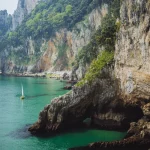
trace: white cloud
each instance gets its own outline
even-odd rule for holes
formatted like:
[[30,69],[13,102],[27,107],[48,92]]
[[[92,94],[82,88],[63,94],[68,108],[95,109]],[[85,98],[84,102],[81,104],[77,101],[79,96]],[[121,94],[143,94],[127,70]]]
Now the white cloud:
[[9,14],[13,14],[14,11],[17,7],[18,0],[0,0],[0,10],[2,10],[6,9]]

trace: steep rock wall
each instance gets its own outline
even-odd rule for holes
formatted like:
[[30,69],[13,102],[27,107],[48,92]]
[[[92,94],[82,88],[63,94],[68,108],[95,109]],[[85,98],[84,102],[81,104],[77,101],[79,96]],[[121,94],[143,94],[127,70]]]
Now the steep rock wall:
[[[114,124],[118,126],[126,125],[133,121],[139,121],[136,123],[134,122],[130,124],[130,128],[128,131],[127,138],[120,141],[110,142],[99,142],[90,144],[86,147],[76,148],[74,149],[115,149],[119,148],[128,149],[132,149],[136,148],[140,150],[147,150],[150,145],[150,130],[149,123],[150,114],[149,91],[149,44],[149,12],[150,2],[147,0],[132,0],[132,4],[130,0],[123,0],[121,10],[121,27],[119,32],[117,36],[116,44],[115,61],[115,68],[110,67],[109,65],[102,70],[100,79],[97,79],[90,85],[85,84],[83,87],[74,88],[72,92],[62,97],[57,98],[52,101],[50,105],[46,106],[39,116],[39,120],[32,126],[28,129],[33,133],[37,133],[42,131],[47,131],[51,134],[56,131],[65,127],[70,128],[74,125],[81,123],[86,117],[91,117],[93,123],[101,127],[104,125],[108,125],[113,126]],[[139,103],[134,103],[134,99],[137,100],[137,99],[144,100],[145,104]],[[113,68],[116,77],[118,82],[115,82],[113,74]],[[123,97],[119,97],[118,92]]]
[[0,39],[5,35],[8,30],[9,32],[9,30],[12,26],[12,16],[7,13],[7,10],[1,10],[0,13]]
[[84,46],[88,44],[94,31],[96,31],[101,23],[102,18],[107,14],[108,10],[108,7],[105,3],[102,7],[98,7],[97,9],[92,11],[88,16],[86,16],[84,20],[76,24],[72,31],[70,31],[66,29],[61,29],[60,31],[56,32],[54,37],[49,40],[47,44],[48,44],[47,49],[41,57],[37,64],[35,66],[35,70],[39,72],[40,71],[52,71],[71,70],[72,66],[71,65],[73,62],[79,50]]
[[12,29],[15,30],[18,25],[20,25],[25,17],[26,16],[32,11],[40,0],[19,0],[18,3],[17,8],[14,13],[12,17]]
[[58,132],[83,125],[83,121],[87,118],[91,118],[91,126],[96,127],[107,129],[127,129],[129,126],[129,122],[136,121],[144,115],[139,107],[139,106],[124,103],[122,100],[118,100],[117,91],[118,87],[117,83],[114,78],[114,69],[113,64],[109,64],[100,71],[101,77],[94,80],[92,84],[86,84],[81,87],[74,87],[72,91],[65,95],[64,96],[53,99],[49,105],[48,105],[40,112],[38,121],[29,128],[29,130],[32,134],[36,134],[48,132],[51,135]]
[[122,96],[128,97],[128,99],[140,99],[149,99],[150,97],[150,15],[149,17],[150,11],[150,2],[147,0],[133,0],[131,4],[131,0],[124,0],[121,9],[121,26],[120,31],[117,36],[116,46],[115,57],[116,62],[115,67],[115,72],[116,76],[120,83],[120,90]]
[[[102,6],[92,11],[89,15],[85,16],[84,20],[76,24],[72,30],[70,31],[64,28],[56,32],[53,37],[52,36],[49,40],[43,39],[39,39],[41,40],[37,41],[34,40],[29,37],[24,43],[24,45],[22,45],[16,48],[11,47],[6,50],[6,53],[10,53],[6,63],[1,63],[5,65],[5,67],[3,66],[1,67],[5,68],[5,73],[10,73],[8,74],[22,72],[20,73],[31,72],[35,73],[38,72],[49,72],[54,71],[71,70],[72,68],[72,64],[75,59],[75,57],[80,49],[84,46],[88,44],[93,34],[98,28],[101,23],[102,18],[107,14],[108,10],[108,5],[104,4]],[[81,72],[82,75],[82,71],[79,71],[79,76]],[[27,60],[26,64],[23,60]],[[20,55],[18,58],[18,54]]]

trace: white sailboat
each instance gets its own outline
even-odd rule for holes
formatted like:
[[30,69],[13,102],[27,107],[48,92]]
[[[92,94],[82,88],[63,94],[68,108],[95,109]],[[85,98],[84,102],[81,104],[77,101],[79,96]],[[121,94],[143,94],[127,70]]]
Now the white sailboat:
[[25,98],[23,88],[23,84],[22,86],[22,97],[21,95],[20,99],[24,99]]

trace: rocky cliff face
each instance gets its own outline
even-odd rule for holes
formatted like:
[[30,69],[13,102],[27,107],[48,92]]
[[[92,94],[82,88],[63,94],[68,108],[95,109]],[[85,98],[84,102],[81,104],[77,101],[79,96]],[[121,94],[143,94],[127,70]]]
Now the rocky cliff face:
[[[132,4],[130,0],[123,0],[121,8],[121,27],[119,32],[117,35],[115,57],[115,67],[106,66],[101,73],[101,77],[97,79],[91,84],[86,84],[82,87],[78,87],[74,88],[72,92],[67,95],[53,100],[50,105],[46,106],[39,116],[39,120],[28,130],[33,133],[37,133],[42,131],[47,131],[51,134],[55,131],[70,127],[70,128],[74,125],[79,124],[87,117],[91,117],[92,121],[92,124],[97,126],[101,128],[105,126],[110,127],[111,129],[115,126],[118,130],[119,127],[129,127],[129,123],[133,121],[135,122],[130,124],[130,128],[128,131],[127,138],[121,141],[115,142],[97,143],[93,143],[83,148],[75,148],[78,149],[106,149],[121,148],[125,149],[136,148],[140,150],[147,150],[150,146],[150,131],[149,127],[150,117],[150,106],[149,93],[150,87],[149,83],[150,79],[149,72],[149,59],[150,41],[149,43],[150,35],[150,16],[149,18],[150,10],[150,4],[149,0],[132,0]],[[114,71],[115,76],[112,75]]]
[[86,84],[81,87],[76,87],[69,93],[61,97],[55,99],[40,112],[39,119],[36,123],[29,128],[29,131],[34,134],[37,134],[43,132],[48,132],[50,135],[57,132],[82,125],[84,120],[87,118],[91,118],[91,125],[94,127],[114,129],[124,129],[128,128],[131,121],[136,121],[143,116],[143,114],[139,106],[134,105],[125,103],[122,100],[118,101],[117,90],[118,88],[117,83],[114,79],[113,65],[107,65],[100,73],[102,78],[98,78],[91,84]]
[[12,19],[11,14],[10,16],[7,12],[7,10],[4,10],[0,11],[0,37],[1,39],[10,28],[11,28],[12,24]]
[[26,16],[32,11],[40,0],[19,0],[18,3],[17,9],[15,11],[12,17],[12,29],[15,30],[17,26],[21,24],[21,23],[25,17]]
[[[66,29],[65,28],[61,29],[54,34],[54,36],[47,41],[46,39],[42,39],[39,41],[32,40],[30,37],[23,43],[25,44],[16,48],[10,47],[8,51],[6,49],[6,53],[9,53],[9,57],[5,63],[1,63],[5,65],[6,66],[2,66],[4,69],[5,73],[17,73],[34,72],[32,73],[41,72],[58,71],[67,70],[71,70],[72,68],[72,64],[75,59],[75,57],[80,49],[84,46],[88,44],[93,34],[98,28],[101,23],[102,18],[107,14],[108,10],[108,5],[104,4],[102,6],[92,11],[89,15],[84,18],[84,20],[76,24],[72,30],[70,31]],[[82,78],[82,71],[85,72],[84,67],[83,65],[82,68],[78,71],[78,75]],[[18,5],[20,11],[20,8],[23,13],[25,9],[21,9],[21,2],[20,1]],[[24,63],[23,60],[28,60],[28,62]],[[17,58],[15,57],[13,56],[17,56]],[[5,55],[8,56],[8,54]],[[24,56],[21,55],[24,54]],[[18,56],[19,53],[19,58]]]
[[[37,64],[36,64],[34,69],[38,72],[41,71],[54,71],[71,70],[72,68],[72,64],[79,50],[83,48],[82,47],[88,44],[93,34],[98,28],[101,23],[102,18],[107,14],[108,10],[108,7],[105,3],[102,7],[98,7],[95,11],[94,9],[88,16],[87,15],[83,21],[76,24],[72,31],[70,31],[66,29],[61,29],[60,31],[56,32],[54,37],[49,40],[48,43],[43,43],[42,47],[43,46],[46,44],[47,49],[41,57]],[[82,71],[80,71],[79,76],[81,76],[80,79],[82,76]]]
[[[80,88],[74,88],[73,91],[67,94],[62,97],[52,100],[51,104],[45,107],[43,111],[40,112],[39,119],[29,130],[33,133],[37,133],[45,131],[52,133],[56,131],[68,128],[71,128],[78,125],[82,124],[83,120],[89,117],[95,116],[93,115],[95,114],[99,114],[100,111],[104,105],[110,103],[111,99],[115,99],[116,93],[116,88],[114,88],[116,85],[114,81],[110,79],[110,76],[113,76],[112,71],[108,72],[109,68],[112,70],[112,67],[109,66],[108,68],[103,70],[103,74],[107,74],[107,78],[105,75],[102,80],[97,79],[92,85],[88,85],[88,84]],[[105,91],[110,91],[108,92]]]
[[150,10],[150,2],[147,0],[135,0],[131,2],[130,0],[124,0],[121,9],[121,26],[120,31],[117,36],[116,46],[115,57],[116,62],[115,67],[115,73],[117,78],[120,82],[120,87],[122,97],[123,96],[127,96],[130,100],[130,98],[141,99],[149,99],[150,97],[150,74],[149,76],[150,70],[150,16],[149,18]]

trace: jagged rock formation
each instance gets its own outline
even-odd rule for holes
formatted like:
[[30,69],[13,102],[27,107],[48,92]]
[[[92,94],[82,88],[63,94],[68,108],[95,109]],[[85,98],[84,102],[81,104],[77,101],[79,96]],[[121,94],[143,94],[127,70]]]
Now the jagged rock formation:
[[100,72],[103,76],[99,79],[95,80],[91,85],[86,84],[86,85],[80,88],[74,88],[72,92],[59,98],[53,100],[50,105],[46,106],[42,112],[40,112],[39,119],[34,125],[29,128],[29,129],[33,134],[37,134],[41,132],[48,132],[51,134],[58,131],[63,130],[67,128],[71,128],[78,125],[81,125],[86,118],[91,118],[93,126],[101,126],[109,128],[110,124],[113,125],[109,129],[123,129],[128,128],[131,121],[136,121],[144,115],[141,110],[138,106],[127,104],[127,105],[120,100],[120,104],[116,101],[117,97],[117,85],[113,78],[112,67],[108,66]]
[[[91,117],[96,109],[95,107],[98,107],[98,100],[99,102],[99,107],[100,107],[106,103],[109,103],[111,100],[115,98],[116,94],[115,88],[115,82],[110,79],[111,78],[105,78],[104,76],[103,80],[99,80],[95,81],[92,85],[85,85],[84,87],[80,88],[74,88],[72,92],[63,96],[64,97],[57,98],[52,101],[50,105],[46,106],[42,112],[40,112],[39,119],[29,130],[33,133],[37,133],[43,131],[54,132],[52,131],[59,130],[76,125],[82,123],[84,119],[88,118],[86,117]],[[106,93],[102,93],[108,91],[110,91],[109,92],[106,97]],[[112,75],[110,74],[107,72],[108,75]],[[104,72],[108,70],[104,70]]]
[[150,119],[149,113],[150,108],[149,81],[150,78],[149,73],[150,70],[149,65],[149,52],[150,46],[149,42],[150,30],[149,26],[150,22],[149,13],[150,15],[150,4],[149,0],[135,0],[131,2],[130,0],[123,0],[121,8],[121,27],[119,32],[117,35],[115,57],[115,63],[114,72],[116,79],[116,81],[113,75],[113,71],[108,68],[104,68],[102,73],[101,79],[97,79],[90,85],[85,84],[82,88],[75,88],[70,94],[56,99],[49,105],[40,113],[38,122],[33,125],[28,129],[33,133],[37,133],[43,131],[47,131],[51,134],[55,131],[63,130],[66,126],[71,128],[74,125],[79,124],[87,117],[92,117],[92,124],[97,125],[101,127],[101,125],[106,126],[112,123],[113,126],[117,126],[117,128],[121,126],[125,127],[131,122],[126,139],[120,141],[112,142],[101,142],[92,144],[86,147],[78,148],[81,149],[114,149],[118,148],[125,149],[132,149],[136,148],[142,150],[147,150],[150,146],[150,129],[149,125]]
[[26,16],[32,11],[40,0],[19,0],[18,3],[18,4],[17,8],[12,16],[12,30],[15,30],[18,25],[20,25],[25,17]]
[[134,149],[139,150],[148,150],[150,144],[150,140],[148,139],[144,139],[144,140],[140,137],[130,137],[130,138],[119,141],[109,142],[100,142],[92,143],[88,146],[75,148],[71,148],[68,150],[130,150]]

